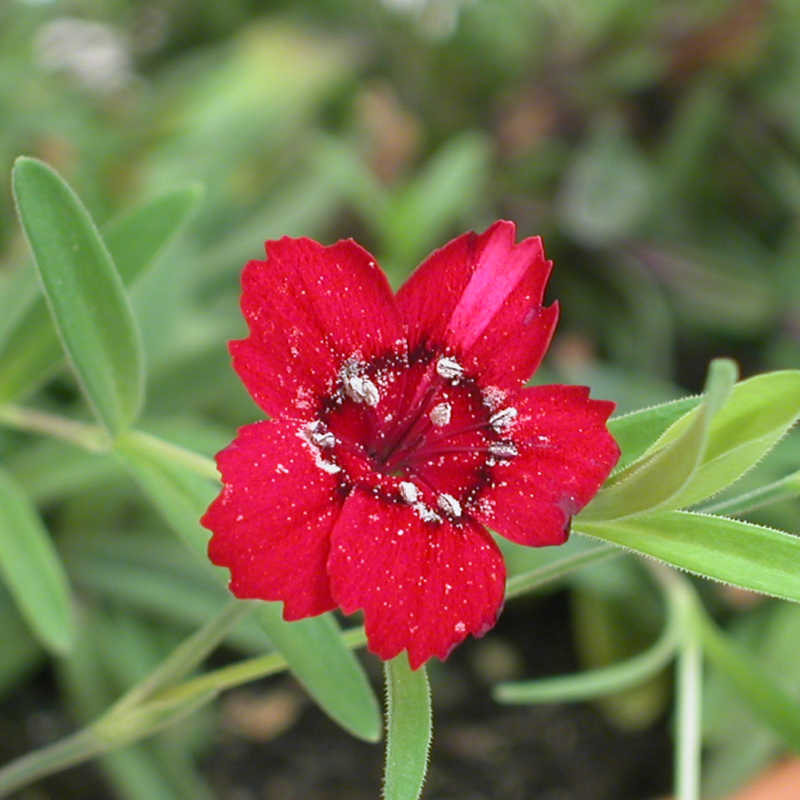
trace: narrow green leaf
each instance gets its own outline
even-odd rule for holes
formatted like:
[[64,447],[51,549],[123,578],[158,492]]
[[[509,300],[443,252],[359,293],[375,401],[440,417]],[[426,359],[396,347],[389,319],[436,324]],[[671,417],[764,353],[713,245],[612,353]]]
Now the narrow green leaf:
[[428,756],[432,732],[432,716],[430,690],[424,666],[412,672],[405,653],[385,663],[385,671],[387,706],[387,731],[384,800],[416,800],[421,793],[427,769]]
[[395,195],[379,221],[383,223],[384,246],[387,256],[386,261],[391,265],[401,265],[405,271],[420,259],[442,237],[442,232],[449,229],[454,220],[475,204],[476,193],[485,181],[490,149],[486,138],[472,131],[456,135],[441,146],[416,175],[411,183]]
[[609,545],[591,546],[583,551],[556,560],[552,562],[512,576],[506,582],[506,600],[531,592],[560,579],[587,565],[591,565],[620,554],[620,550]]
[[[219,489],[219,484],[213,477],[216,472],[213,462],[152,436],[138,432],[129,432],[119,437],[115,444],[115,451],[151,500],[183,542],[207,564],[207,545],[210,533],[199,524],[199,520]],[[187,460],[197,459],[199,469],[193,469],[187,466]],[[217,568],[218,577],[223,581],[227,573]],[[201,474],[200,469],[206,470],[206,474]]]
[[21,678],[35,667],[45,657],[42,648],[29,632],[27,627],[4,587],[0,585],[0,628],[3,638],[3,654],[0,660],[0,701],[18,683]]
[[198,630],[184,641],[142,681],[125,694],[109,711],[120,714],[125,710],[132,709],[149,698],[157,691],[175,683],[183,678],[198,665],[212,652],[235,625],[254,609],[254,604],[236,600],[232,600]]
[[204,191],[201,184],[191,184],[165,193],[139,205],[109,223],[103,230],[103,237],[120,275],[126,285],[132,284],[146,268],[152,264],[174,237],[178,234],[202,199]]
[[[368,741],[376,741],[380,733],[379,707],[359,662],[340,640],[338,623],[329,615],[289,623],[281,619],[279,603],[265,603],[259,610],[258,616],[271,642],[286,658],[293,672],[323,709],[345,729]],[[218,489],[207,479],[214,470],[213,462],[151,436],[130,431],[117,439],[116,450],[178,535],[212,568],[206,554],[208,534],[197,522]],[[213,568],[219,580],[227,584],[227,570]],[[205,471],[208,477],[197,473]]]
[[800,370],[785,370],[756,376],[736,385],[726,403],[713,420],[709,434],[708,444],[702,463],[685,488],[673,501],[679,507],[691,506],[712,495],[734,482],[752,467],[773,448],[800,416]]
[[327,713],[350,733],[366,741],[375,742],[380,739],[381,731],[380,711],[377,700],[355,655],[342,644],[340,626],[330,614],[289,622],[282,619],[280,603],[263,603],[258,608],[257,615],[270,641],[286,659],[294,675]]
[[[210,574],[206,565],[198,559],[186,558],[186,548],[176,539],[164,539],[163,534],[139,532],[127,535],[106,535],[102,537],[73,536],[67,543],[65,558],[71,577],[77,586],[110,599],[120,606],[181,628],[194,628],[202,625],[215,614],[229,596],[226,588]],[[263,654],[267,643],[264,631],[252,616],[231,631],[226,641],[231,646],[253,655]]]
[[731,682],[757,715],[765,722],[795,751],[800,752],[800,704],[777,684],[746,652],[742,650],[714,624],[700,605],[696,602],[694,612],[689,617],[689,622],[695,628],[707,657]]
[[63,654],[71,648],[75,633],[72,605],[67,579],[48,533],[44,528],[34,508],[25,497],[23,491],[4,472],[0,472],[0,570],[23,615],[42,644],[54,653]]
[[142,348],[133,314],[120,277],[108,252],[88,213],[70,187],[47,165],[32,158],[19,158],[13,169],[13,187],[19,217],[32,250],[48,304],[63,345],[88,399],[99,419],[113,436],[134,421],[142,404],[144,381]]
[[800,537],[738,520],[682,511],[659,511],[608,522],[590,522],[576,521],[575,526],[580,532],[656,558],[677,567],[705,577],[800,603]]
[[657,641],[647,650],[620,663],[571,675],[531,681],[500,683],[493,691],[494,698],[502,703],[545,703],[579,701],[593,699],[634,687],[651,678],[663,669],[674,656],[680,639],[680,620],[676,608],[671,604],[665,627]]
[[679,399],[632,412],[609,420],[608,427],[620,447],[622,453],[615,471],[620,472],[647,452],[672,424],[700,404],[703,398],[699,395]]
[[[148,267],[182,226],[203,195],[199,187],[191,186],[168,192],[134,209],[108,225],[104,232],[106,245],[124,283],[128,286]],[[0,334],[0,402],[16,400],[37,387],[59,365],[63,352],[57,334],[51,322],[44,298],[33,293],[10,325],[6,326],[5,335]],[[20,272],[19,285],[27,286],[26,279],[32,274],[25,270]]]
[[769,484],[735,496],[704,506],[700,509],[703,513],[727,515],[737,515],[760,508],[773,503],[780,502],[800,496],[800,469],[780,479]]
[[737,371],[735,363],[726,359],[717,359],[711,363],[702,404],[698,408],[686,414],[670,427],[651,452],[613,477],[579,517],[588,521],[615,519],[662,507],[677,507],[675,499],[686,486],[702,461],[707,446],[711,422],[733,387]]

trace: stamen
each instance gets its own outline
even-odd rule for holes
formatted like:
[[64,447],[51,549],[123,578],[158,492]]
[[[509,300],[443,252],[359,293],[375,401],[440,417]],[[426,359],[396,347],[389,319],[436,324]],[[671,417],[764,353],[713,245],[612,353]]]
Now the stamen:
[[[314,421],[301,427],[297,435],[307,446],[314,458],[316,466],[325,472],[332,475],[341,472],[342,468],[338,464],[325,460],[322,455],[320,448],[334,445],[336,441],[332,433],[328,432],[322,433],[319,430],[322,424],[318,419]],[[333,444],[322,444],[320,440],[326,442],[330,441],[328,437],[333,437]]]
[[435,426],[440,427],[446,426],[450,423],[452,411],[452,407],[450,403],[442,402],[433,407],[430,412],[429,417],[431,421]]
[[443,521],[441,517],[427,505],[421,502],[418,502],[413,505],[413,509],[424,522],[436,522],[440,523]]
[[376,407],[380,400],[380,395],[376,386],[370,379],[359,376],[346,373],[342,379],[345,392],[348,397],[358,403],[364,402],[371,407]]
[[518,455],[518,451],[516,445],[510,441],[500,441],[498,442],[492,442],[489,446],[489,452],[493,455],[502,458],[512,458]]
[[401,481],[399,484],[399,492],[402,498],[407,504],[415,504],[419,498],[419,491],[417,487],[414,483],[407,481]]
[[313,421],[306,426],[306,431],[311,442],[321,448],[330,448],[336,445],[336,436],[331,432],[324,430],[325,426],[321,420],[318,419]]
[[453,357],[442,357],[437,361],[436,370],[438,375],[443,378],[449,380],[451,379],[457,381],[464,375],[464,369]]
[[461,505],[457,499],[451,495],[446,493],[441,493],[437,499],[437,503],[440,509],[449,515],[457,518],[461,516],[462,512]]
[[518,416],[518,412],[516,408],[512,407],[508,407],[496,413],[490,417],[489,422],[493,429],[498,433],[502,433],[510,427]]

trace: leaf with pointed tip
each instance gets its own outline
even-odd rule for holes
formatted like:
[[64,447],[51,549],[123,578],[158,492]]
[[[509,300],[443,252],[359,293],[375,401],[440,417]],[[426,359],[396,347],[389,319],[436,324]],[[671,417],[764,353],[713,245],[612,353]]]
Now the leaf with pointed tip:
[[630,658],[608,666],[584,671],[573,675],[561,675],[556,677],[528,681],[501,683],[493,691],[494,698],[502,703],[544,703],[585,701],[635,687],[659,673],[674,656],[680,640],[680,627],[676,609],[671,605],[665,627],[657,641],[644,651]]
[[672,425],[648,453],[613,477],[579,516],[580,520],[595,521],[621,518],[659,508],[678,506],[674,500],[685,488],[702,461],[708,442],[712,419],[724,403],[736,380],[737,369],[735,363],[726,359],[716,359],[710,366],[702,403],[695,409],[681,417]]
[[800,603],[800,538],[777,530],[723,517],[682,511],[656,511],[624,519],[600,522],[575,521],[575,530],[652,557],[701,576]]
[[774,447],[800,416],[800,370],[785,370],[759,375],[737,384],[733,389],[727,401],[711,423],[707,448],[701,464],[689,482],[673,501],[679,507],[691,506],[720,491],[738,479]]
[[69,651],[74,641],[75,629],[71,599],[67,579],[56,551],[33,506],[29,503],[22,490],[5,472],[0,472],[0,570],[21,612],[39,641],[53,653],[63,654]]
[[615,470],[617,474],[638,459],[651,448],[670,426],[701,403],[703,398],[699,395],[682,398],[632,412],[609,420],[608,427],[621,449],[621,456]]
[[20,220],[31,248],[49,307],[64,348],[87,398],[98,418],[113,437],[135,421],[143,402],[144,374],[142,346],[132,310],[119,274],[89,214],[73,191],[53,169],[37,159],[22,157],[16,160],[12,175],[14,195]]
[[[20,270],[14,285],[17,296],[20,310],[9,324],[0,327],[0,402],[15,400],[29,393],[48,377],[59,364],[64,352],[51,322],[44,298],[37,295],[35,283],[29,270]],[[148,267],[182,226],[203,195],[199,186],[190,186],[168,192],[135,208],[107,226],[103,233],[106,244],[124,284],[129,285]]]
[[[269,639],[286,659],[293,673],[325,711],[346,730],[368,741],[376,741],[380,734],[380,717],[377,701],[362,668],[354,655],[342,642],[338,624],[330,614],[293,622],[283,621],[278,603],[264,603],[257,615]],[[228,571],[211,565],[206,556],[208,533],[197,522],[218,489],[208,478],[193,471],[187,466],[201,467],[207,460],[150,436],[137,432],[127,432],[116,441],[116,451],[170,524],[189,547],[197,553],[221,582],[228,584]],[[208,462],[207,472],[215,471],[212,462]]]

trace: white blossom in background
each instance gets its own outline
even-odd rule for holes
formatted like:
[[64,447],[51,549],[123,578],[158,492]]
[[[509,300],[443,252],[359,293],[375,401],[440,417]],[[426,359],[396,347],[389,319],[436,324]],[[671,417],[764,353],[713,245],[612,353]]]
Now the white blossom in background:
[[129,45],[124,35],[110,25],[85,19],[62,17],[46,23],[37,31],[34,41],[34,52],[37,63],[45,70],[64,72],[89,90],[100,92],[113,92],[126,86],[134,77]]

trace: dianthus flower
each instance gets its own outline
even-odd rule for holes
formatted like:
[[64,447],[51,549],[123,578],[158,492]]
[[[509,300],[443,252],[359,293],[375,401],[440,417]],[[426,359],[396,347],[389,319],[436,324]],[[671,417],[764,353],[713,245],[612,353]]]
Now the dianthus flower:
[[363,609],[369,649],[386,660],[406,649],[412,669],[436,655],[442,659],[469,634],[480,636],[495,624],[503,602],[505,578],[504,558],[485,526],[514,542],[530,546],[557,545],[567,540],[571,517],[594,496],[618,459],[619,449],[605,427],[614,403],[590,399],[588,388],[558,385],[523,388],[544,356],[558,319],[558,305],[541,305],[551,267],[538,236],[515,244],[515,224],[500,220],[482,234],[466,233],[433,253],[394,296],[374,257],[351,239],[326,247],[306,238],[266,242],[267,261],[249,261],[243,273],[242,309],[250,336],[230,343],[234,366],[256,402],[272,419],[245,426],[217,459],[224,487],[201,521],[213,532],[209,547],[210,560],[231,570],[230,587],[235,596],[284,602],[284,619],[295,620],[339,608],[347,614]]

